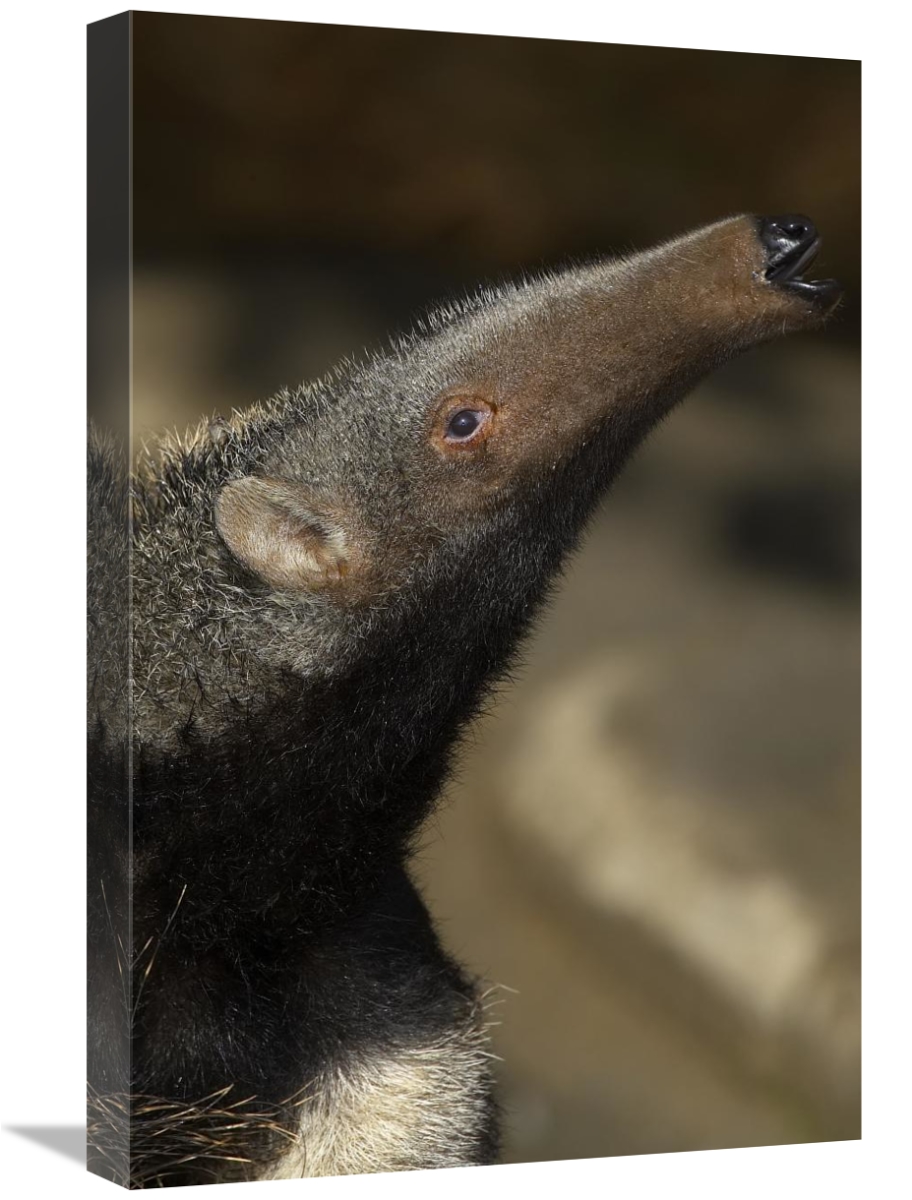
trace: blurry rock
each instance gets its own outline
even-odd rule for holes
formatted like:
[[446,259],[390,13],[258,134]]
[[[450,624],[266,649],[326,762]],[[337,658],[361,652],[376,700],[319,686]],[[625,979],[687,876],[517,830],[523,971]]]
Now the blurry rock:
[[840,656],[810,610],[802,629],[785,638],[777,626],[741,639],[729,629],[712,641],[657,644],[627,654],[611,653],[537,691],[535,711],[525,712],[499,781],[503,817],[523,851],[543,865],[542,876],[572,896],[603,927],[616,970],[631,973],[702,1030],[731,1042],[748,1067],[772,1079],[794,1076],[793,1054],[801,1056],[800,1086],[824,1107],[852,1111],[857,1104],[859,1031],[857,928],[858,872],[857,812],[847,800],[857,779],[849,706],[833,697],[850,694],[856,660],[852,641]]

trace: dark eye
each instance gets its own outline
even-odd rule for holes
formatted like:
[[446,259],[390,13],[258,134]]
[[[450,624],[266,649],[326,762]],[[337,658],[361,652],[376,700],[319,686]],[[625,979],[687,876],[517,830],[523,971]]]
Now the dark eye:
[[446,437],[451,440],[464,441],[470,438],[477,430],[481,424],[484,415],[476,410],[464,409],[455,413],[449,418],[446,428]]

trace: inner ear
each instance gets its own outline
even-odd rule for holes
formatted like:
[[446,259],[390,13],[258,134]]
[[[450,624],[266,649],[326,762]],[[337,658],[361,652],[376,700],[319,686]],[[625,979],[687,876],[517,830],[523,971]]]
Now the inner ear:
[[280,589],[312,590],[339,581],[349,573],[349,540],[339,519],[317,503],[303,485],[277,478],[249,476],[227,483],[218,494],[215,504],[216,527],[233,556],[265,582]]

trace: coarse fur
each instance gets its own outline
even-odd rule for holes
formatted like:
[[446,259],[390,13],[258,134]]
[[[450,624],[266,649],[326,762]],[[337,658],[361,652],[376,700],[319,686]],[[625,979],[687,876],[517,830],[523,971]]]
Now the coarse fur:
[[[460,737],[506,669],[595,506],[638,443],[700,377],[733,355],[774,335],[819,324],[833,303],[768,280],[756,218],[739,216],[629,259],[601,262],[486,291],[437,313],[386,354],[344,366],[326,379],[154,447],[138,466],[133,483],[130,743],[111,687],[95,688],[89,735],[96,808],[113,811],[127,771],[132,785],[132,903],[129,947],[109,900],[122,907],[127,893],[125,855],[101,838],[89,932],[98,946],[116,929],[126,989],[131,1060],[129,1087],[118,1086],[104,1047],[125,1025],[106,1003],[93,1005],[90,1069],[96,1126],[126,1108],[133,1140],[132,1186],[491,1162],[497,1153],[497,1119],[477,985],[444,953],[405,869],[418,831],[439,795]],[[115,456],[94,449],[92,461],[112,464],[102,494],[120,494]],[[454,418],[467,412],[478,422],[468,439],[454,435]],[[233,1103],[246,1116],[229,1130]]]

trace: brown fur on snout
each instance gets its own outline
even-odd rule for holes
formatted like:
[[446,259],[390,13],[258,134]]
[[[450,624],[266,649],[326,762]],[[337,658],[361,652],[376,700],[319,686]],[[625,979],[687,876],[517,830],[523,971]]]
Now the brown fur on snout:
[[439,401],[446,409],[451,393],[490,405],[497,416],[483,439],[459,449],[462,483],[451,468],[447,502],[458,504],[461,492],[472,507],[490,496],[502,496],[528,484],[530,476],[554,467],[611,425],[644,434],[705,374],[740,351],[788,332],[820,325],[830,309],[765,279],[766,257],[756,218],[742,215],[702,229],[630,258],[604,262],[546,279],[513,302],[518,311],[512,322],[467,363],[462,377]]

